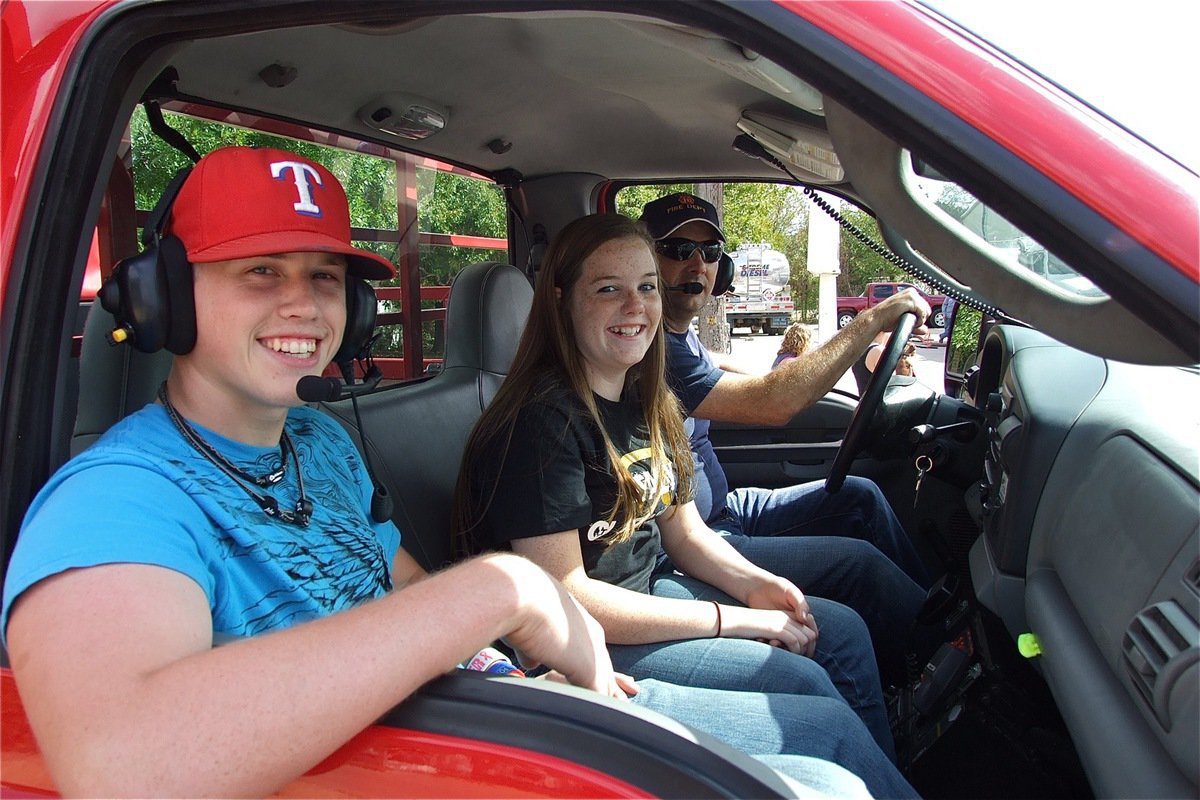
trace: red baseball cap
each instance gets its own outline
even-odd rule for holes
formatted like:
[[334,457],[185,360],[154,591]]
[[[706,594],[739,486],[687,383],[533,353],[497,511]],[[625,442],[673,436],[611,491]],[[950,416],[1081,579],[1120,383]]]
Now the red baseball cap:
[[211,151],[192,168],[172,206],[166,230],[183,241],[190,262],[203,263],[292,252],[328,252],[346,255],[349,274],[368,279],[387,279],[395,277],[395,266],[383,256],[351,246],[348,203],[341,184],[326,167],[290,152],[271,148],[227,147]]

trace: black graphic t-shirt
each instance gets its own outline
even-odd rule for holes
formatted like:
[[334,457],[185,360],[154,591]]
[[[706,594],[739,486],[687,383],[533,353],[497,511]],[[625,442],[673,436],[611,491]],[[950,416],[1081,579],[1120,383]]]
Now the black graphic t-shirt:
[[472,486],[476,501],[486,508],[475,538],[489,547],[506,548],[513,539],[533,537],[577,529],[585,569],[589,577],[643,593],[649,590],[649,577],[660,549],[660,535],[653,519],[675,501],[676,477],[670,463],[658,481],[651,473],[650,451],[639,402],[629,397],[615,403],[595,395],[604,424],[623,462],[643,489],[644,513],[633,536],[614,545],[611,534],[620,527],[621,520],[608,521],[618,489],[600,433],[591,421],[581,401],[564,389],[558,389],[526,405],[519,414],[501,466],[505,443],[500,437],[474,466],[478,477]]

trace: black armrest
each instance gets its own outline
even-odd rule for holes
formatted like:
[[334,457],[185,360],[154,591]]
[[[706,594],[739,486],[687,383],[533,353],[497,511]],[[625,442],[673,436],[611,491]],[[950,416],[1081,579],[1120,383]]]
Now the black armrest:
[[759,762],[708,735],[649,710],[571,686],[528,679],[515,679],[459,670],[434,681],[383,717],[379,724],[496,743],[550,755],[600,771],[662,798],[742,798],[795,797],[796,791],[784,777]]

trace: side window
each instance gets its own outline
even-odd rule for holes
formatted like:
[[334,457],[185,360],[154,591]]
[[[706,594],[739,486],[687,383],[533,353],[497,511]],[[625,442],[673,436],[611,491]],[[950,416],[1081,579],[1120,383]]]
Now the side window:
[[895,292],[895,286],[884,284],[873,286],[872,294],[875,299],[880,300],[890,296]]
[[427,371],[439,369],[444,353],[444,310],[450,282],[465,265],[482,261],[509,261],[506,203],[502,189],[493,182],[471,172],[426,158],[414,159],[418,206],[417,222],[419,229],[418,263],[422,296],[422,339]]
[[[508,260],[507,214],[503,192],[494,182],[464,169],[374,143],[359,141],[346,136],[239,114],[239,125],[228,124],[228,111],[189,104],[186,113],[166,113],[167,123],[178,131],[202,154],[227,145],[269,146],[295,151],[328,167],[345,186],[351,214],[352,236],[356,245],[384,255],[398,267],[395,280],[374,283],[380,304],[374,356],[388,379],[409,379],[440,368],[444,352],[445,307],[450,282],[464,266],[477,261]],[[127,164],[134,178],[138,225],[142,225],[172,176],[191,162],[152,131],[140,107],[130,122]]]

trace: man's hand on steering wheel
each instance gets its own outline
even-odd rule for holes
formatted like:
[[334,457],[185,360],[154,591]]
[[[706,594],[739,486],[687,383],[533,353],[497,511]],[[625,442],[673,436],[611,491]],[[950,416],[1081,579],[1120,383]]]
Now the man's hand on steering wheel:
[[914,312],[906,311],[899,316],[891,335],[872,373],[870,381],[863,393],[834,460],[825,484],[826,492],[840,491],[854,459],[866,444],[868,430],[879,408],[886,389],[918,320]]
[[911,335],[926,336],[929,330],[925,323],[931,314],[931,309],[928,303],[915,289],[906,288],[881,302],[875,308],[875,312],[879,317],[881,323],[880,330],[885,331],[894,330],[896,323],[904,313],[911,313],[916,315],[917,324],[915,325]]

